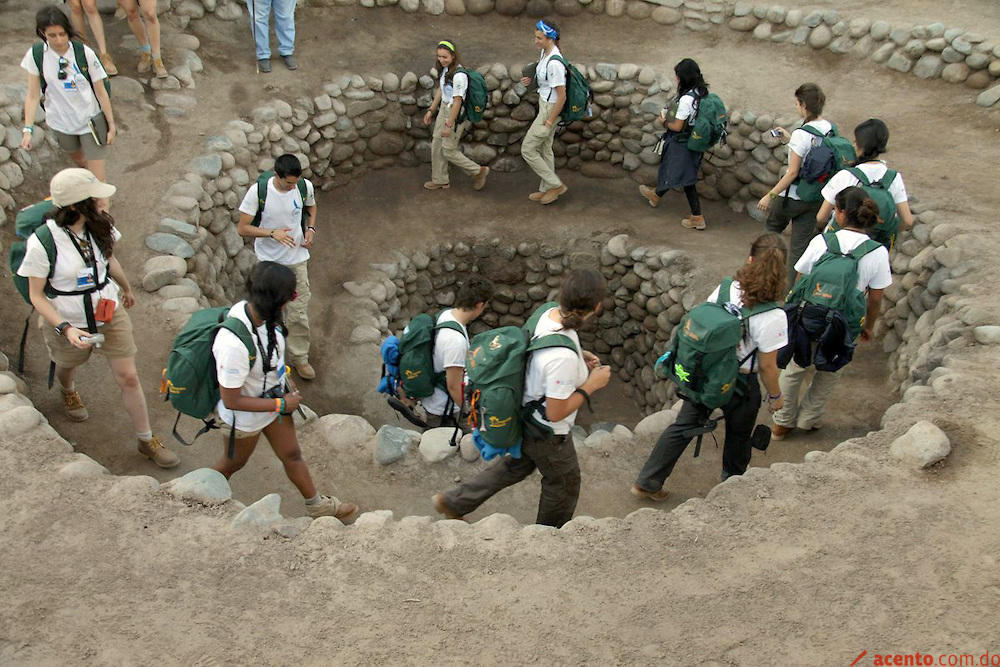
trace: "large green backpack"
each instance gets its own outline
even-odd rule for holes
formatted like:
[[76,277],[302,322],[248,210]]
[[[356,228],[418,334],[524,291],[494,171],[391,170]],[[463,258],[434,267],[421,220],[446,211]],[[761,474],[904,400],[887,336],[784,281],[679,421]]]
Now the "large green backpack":
[[[884,246],[891,252],[898,234],[898,222],[896,205],[889,189],[897,174],[895,170],[889,169],[880,180],[872,183],[861,169],[854,167],[846,169],[860,182],[860,186],[876,204],[879,210],[879,223],[867,233],[873,239]],[[834,232],[840,229],[834,218],[829,228]]]
[[878,242],[868,239],[849,253],[842,253],[836,233],[828,232],[822,235],[828,249],[814,264],[810,273],[800,277],[791,290],[787,302],[792,303],[806,302],[840,312],[846,319],[852,338],[856,338],[864,327],[867,310],[867,301],[865,293],[857,289],[858,271],[858,264],[861,258],[880,247]]
[[[179,435],[177,428],[181,415],[187,415],[203,421],[205,426],[196,434],[195,439],[213,428],[218,428],[214,421],[213,414],[220,397],[216,366],[212,348],[217,332],[223,328],[237,335],[247,349],[251,367],[255,361],[257,350],[249,330],[240,319],[228,316],[231,306],[223,306],[195,311],[175,339],[162,375],[161,393],[178,412],[173,431],[174,437],[183,444],[191,445]],[[232,458],[233,437],[231,437],[229,457]]]
[[796,183],[798,199],[805,202],[822,201],[822,189],[837,172],[855,163],[857,157],[853,144],[847,139],[839,135],[836,125],[831,124],[831,130],[825,134],[815,128],[804,124],[800,129],[822,140],[820,145],[812,148],[803,160]]
[[686,399],[711,409],[727,405],[738,389],[739,368],[750,356],[740,360],[737,355],[738,345],[746,334],[749,318],[754,315],[779,308],[777,301],[759,304],[751,308],[734,309],[731,302],[732,278],[725,278],[720,286],[716,301],[698,304],[682,318],[674,338],[667,375],[678,387],[680,395]]
[[562,63],[567,70],[566,85],[566,101],[560,114],[562,124],[567,124],[574,121],[588,118],[592,115],[591,106],[593,99],[593,95],[586,77],[579,70],[560,55],[555,55],[550,58]]
[[45,199],[22,209],[16,216],[15,231],[17,237],[24,240],[13,243],[9,254],[11,274],[15,287],[27,303],[31,305],[28,280],[17,273],[24,258],[28,238],[33,234],[38,238],[46,252],[49,262],[49,279],[55,267],[56,253],[56,247],[49,228],[45,223],[54,208],[51,199]]
[[[256,214],[251,222],[252,227],[260,227],[267,196],[269,180],[277,174],[272,170],[261,173],[257,181],[257,188],[258,206]],[[305,202],[307,198],[308,188],[306,178],[300,177],[296,185],[303,202],[303,208],[305,208]],[[307,229],[308,223],[308,219],[304,210],[301,219],[302,230],[304,235]]]
[[721,99],[716,94],[708,94],[699,101],[694,123],[691,129],[686,145],[689,150],[697,152],[705,152],[725,139],[728,122],[728,113]]
[[481,121],[484,113],[489,104],[489,91],[484,76],[477,71],[459,67],[456,72],[464,72],[468,78],[468,87],[458,121],[460,123],[468,120],[474,124]]
[[[86,79],[93,90],[93,82],[90,75],[88,62],[86,56],[84,45],[80,42],[73,40],[71,43],[77,67]],[[42,69],[45,44],[41,41],[32,45],[32,53],[34,61],[39,73],[41,95],[44,97],[47,85],[47,83]],[[103,80],[104,86],[110,96],[111,91],[111,86],[109,77],[105,76]]]
[[466,335],[460,324],[454,321],[437,322],[437,318],[423,312],[414,317],[405,330],[399,341],[400,359],[400,377],[404,393],[411,398],[425,398],[432,395],[435,388],[446,389],[446,373],[434,371],[433,358],[435,338],[439,329],[450,329]]
[[467,370],[471,400],[471,419],[486,442],[495,447],[513,447],[521,440],[524,421],[529,420],[535,430],[552,433],[550,429],[531,417],[535,409],[541,407],[543,400],[522,407],[525,376],[530,354],[536,350],[559,347],[579,352],[572,339],[565,335],[553,333],[531,339],[540,317],[559,305],[550,301],[538,307],[523,327],[507,326],[480,333],[472,339],[468,355]]

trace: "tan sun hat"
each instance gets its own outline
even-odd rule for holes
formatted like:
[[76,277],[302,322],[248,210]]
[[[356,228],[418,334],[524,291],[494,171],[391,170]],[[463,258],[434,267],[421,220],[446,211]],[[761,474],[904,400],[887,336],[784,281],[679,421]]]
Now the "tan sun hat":
[[93,173],[86,169],[80,168],[68,168],[57,173],[50,182],[50,192],[54,206],[61,208],[92,198],[108,198],[114,195],[117,187],[99,181]]

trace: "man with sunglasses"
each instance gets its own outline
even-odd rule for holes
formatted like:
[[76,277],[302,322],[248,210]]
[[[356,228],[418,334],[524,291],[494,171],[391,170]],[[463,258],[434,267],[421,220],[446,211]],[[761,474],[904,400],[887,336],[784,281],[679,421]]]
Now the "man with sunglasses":
[[254,248],[259,261],[272,261],[292,268],[296,278],[296,294],[284,309],[287,355],[300,377],[308,380],[315,379],[316,371],[309,362],[310,332],[308,309],[311,294],[307,265],[316,232],[316,207],[314,183],[302,177],[303,168],[297,156],[285,153],[276,159],[273,174],[265,173],[248,190],[239,208],[240,216],[236,229],[242,237],[255,239]]

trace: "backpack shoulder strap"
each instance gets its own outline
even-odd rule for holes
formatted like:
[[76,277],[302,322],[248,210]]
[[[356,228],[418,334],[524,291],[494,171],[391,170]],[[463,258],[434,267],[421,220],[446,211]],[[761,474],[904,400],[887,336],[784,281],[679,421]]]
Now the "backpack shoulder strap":
[[809,125],[803,124],[799,129],[805,131],[809,134],[822,139],[825,135],[817,129]]
[[859,261],[861,258],[883,246],[879,243],[871,239],[867,239],[849,253],[849,256],[856,261]]
[[235,317],[227,317],[220,322],[220,328],[225,329],[236,335],[241,341],[247,349],[251,366],[255,362],[257,350],[247,326],[242,321]]
[[723,306],[731,301],[731,288],[734,281],[732,277],[727,277],[720,282],[718,297],[717,295],[716,303]]
[[745,316],[746,318],[773,310],[778,309],[782,307],[780,303],[776,301],[771,302],[761,303],[748,309],[744,308]]
[[871,182],[865,173],[860,168],[855,166],[856,167],[850,167],[845,170],[858,179],[862,186],[870,186]]
[[435,331],[442,329],[447,329],[455,331],[461,334],[468,339],[468,337],[466,333],[458,322],[452,321],[447,321],[438,323],[434,327]]
[[539,337],[529,342],[527,349],[528,352],[550,348],[566,348],[578,353],[577,347],[569,336],[563,334],[551,333]]
[[829,232],[822,235],[826,244],[828,252],[831,252],[837,254],[843,254],[840,247],[839,241],[835,232]]
[[81,72],[93,89],[93,82],[90,75],[89,68],[89,63],[86,56],[86,52],[83,43],[75,40],[71,41],[71,42],[76,62]]
[[550,57],[550,61],[554,60],[561,63],[565,67],[567,71],[567,76],[572,66],[561,54],[557,54]]
[[33,233],[38,239],[46,253],[49,264],[49,268],[47,280],[50,280],[54,272],[56,261],[56,245],[50,228],[47,222],[43,222]]
[[303,201],[303,206],[305,206],[305,200],[307,199],[308,191],[308,185],[309,181],[304,177],[301,177],[297,183],[297,187],[299,191],[301,197]]
[[258,177],[257,182],[257,189],[258,209],[256,214],[251,222],[252,226],[256,227],[260,226],[266,201],[269,181],[271,177],[271,172],[266,172]]
[[888,169],[887,170],[883,177],[878,181],[878,185],[884,189],[888,190],[888,189],[894,181],[898,173],[896,170]]
[[47,83],[44,75],[43,66],[43,58],[45,46],[45,42],[38,42],[32,45],[32,54],[35,65],[39,72],[40,85],[41,95],[44,96]]

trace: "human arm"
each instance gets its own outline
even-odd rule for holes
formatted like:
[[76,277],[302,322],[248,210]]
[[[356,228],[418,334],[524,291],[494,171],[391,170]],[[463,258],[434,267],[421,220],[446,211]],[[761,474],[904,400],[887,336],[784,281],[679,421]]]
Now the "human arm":
[[26,150],[31,150],[32,133],[41,95],[40,88],[40,76],[29,73],[27,90],[24,107],[24,127],[32,130],[23,130],[20,147]]
[[445,127],[442,129],[441,136],[444,138],[449,137],[456,123],[464,101],[460,95],[455,95],[452,100],[450,111],[445,123]]
[[767,407],[770,412],[775,412],[783,407],[783,397],[781,393],[779,381],[780,371],[777,365],[777,350],[769,352],[758,352],[757,359],[759,375],[767,393]]
[[278,229],[256,227],[251,224],[255,216],[241,211],[239,220],[237,224],[237,231],[240,236],[246,238],[271,238],[287,246],[291,247],[296,244],[291,234],[291,228],[286,227]]
[[867,307],[864,327],[861,333],[861,341],[869,341],[873,339],[873,330],[875,322],[879,315],[884,293],[884,289],[869,289],[867,296]]
[[[584,395],[578,391],[574,391],[569,397],[562,399],[545,396],[545,412],[546,420],[550,422],[561,421],[581,408],[586,401]],[[606,386],[610,379],[611,366],[598,366],[591,371],[586,381],[578,388],[590,395]]]
[[125,273],[116,256],[112,256],[108,265],[108,272],[112,279],[118,284],[122,291],[122,304],[126,309],[130,308],[134,305],[136,300],[130,283]]
[[447,392],[456,406],[462,407],[464,400],[462,385],[465,369],[461,366],[446,367],[446,378]]
[[101,108],[106,118],[108,126],[107,145],[113,145],[117,132],[110,98],[106,88],[100,80],[94,82],[93,90]]
[[551,110],[548,118],[545,122],[546,127],[551,127],[557,122],[566,102],[566,88],[564,84],[560,86],[555,87],[556,95],[556,100]]
[[[47,324],[55,328],[65,320],[46,297],[44,291],[47,282],[46,278],[30,276],[28,279],[30,300],[35,309]],[[68,339],[71,344],[80,349],[87,349],[91,345],[80,340],[81,336],[90,335],[86,332],[74,326],[69,326],[63,331],[63,335]]]
[[431,104],[424,116],[424,124],[429,127],[433,121],[434,115],[441,101],[441,96],[442,96],[440,87],[437,87]]
[[816,221],[816,233],[818,234],[823,232],[829,223],[833,206],[830,202],[824,200],[819,211],[817,212]]
[[788,162],[788,168],[785,174],[771,190],[761,198],[757,205],[758,209],[764,211],[770,210],[771,200],[775,199],[791,185],[798,177],[803,158],[794,151],[789,149]]
[[906,231],[912,229],[914,222],[913,216],[907,201],[896,204],[897,216],[900,220],[899,231]]
[[[262,398],[242,395],[241,388],[228,388],[220,386],[220,396],[225,407],[232,411],[253,412],[277,412],[281,406],[280,400],[272,398]],[[280,413],[287,415],[292,413],[298,408],[301,401],[301,397],[297,389],[284,395],[284,410]]]
[[307,179],[307,200],[303,202],[303,208],[307,217],[306,227],[304,233],[303,247],[310,249],[312,248],[315,235],[315,231],[318,206],[315,197],[315,193],[314,186]]
[[593,370],[601,365],[600,360],[594,353],[585,350],[581,352],[587,366],[589,370]]

